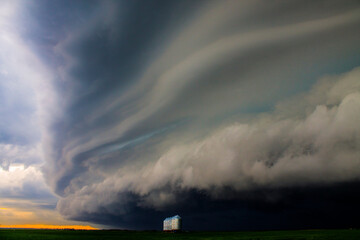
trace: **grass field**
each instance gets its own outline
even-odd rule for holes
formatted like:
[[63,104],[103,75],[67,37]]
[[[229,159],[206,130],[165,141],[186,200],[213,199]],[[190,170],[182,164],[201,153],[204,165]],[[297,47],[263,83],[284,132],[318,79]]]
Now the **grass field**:
[[0,229],[0,240],[46,240],[44,239],[55,240],[65,239],[67,240],[84,239],[88,240],[99,239],[103,240],[110,239],[125,239],[129,240],[136,239],[146,240],[157,239],[176,239],[193,240],[197,239],[216,240],[224,239],[229,240],[235,239],[248,240],[319,240],[360,240],[360,230],[312,230],[290,231],[274,231],[240,232],[195,232],[173,233],[169,233],[145,231],[108,231],[104,230],[92,231],[53,230],[20,230]]

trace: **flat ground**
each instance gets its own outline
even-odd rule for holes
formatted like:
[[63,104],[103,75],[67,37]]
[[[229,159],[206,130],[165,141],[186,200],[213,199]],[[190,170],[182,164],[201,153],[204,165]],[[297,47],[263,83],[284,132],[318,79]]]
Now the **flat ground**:
[[360,240],[360,230],[311,230],[289,231],[264,231],[242,232],[195,232],[173,233],[166,233],[154,231],[112,231],[108,230],[86,231],[60,230],[18,230],[0,229],[0,240],[43,240],[47,239],[52,240],[58,240],[62,239],[71,240],[84,239],[88,240],[99,239],[103,240],[112,239],[128,239],[126,240],[139,239],[143,240],[152,239],[166,239],[193,240],[197,239],[216,240],[224,239],[229,240],[235,239],[248,240]]

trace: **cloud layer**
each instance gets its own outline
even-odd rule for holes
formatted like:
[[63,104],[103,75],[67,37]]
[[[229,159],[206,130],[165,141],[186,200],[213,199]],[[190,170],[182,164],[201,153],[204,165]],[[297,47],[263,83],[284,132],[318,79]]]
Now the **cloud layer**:
[[[357,123],[360,117],[359,48],[360,7],[357,1],[297,1],[271,2],[249,1],[211,1],[194,3],[190,1],[101,1],[78,1],[74,6],[65,1],[44,1],[41,5],[29,3],[29,8],[34,15],[30,25],[36,30],[24,33],[52,74],[44,96],[48,101],[41,102],[42,140],[46,161],[43,171],[47,182],[60,198],[57,208],[65,217],[124,227],[152,227],[151,218],[161,218],[169,212],[190,209],[194,215],[207,216],[206,209],[216,216],[226,203],[235,205],[245,199],[260,200],[249,193],[265,189],[270,191],[288,188],[319,187],[359,180],[360,128]],[[204,210],[193,208],[192,202],[204,202]]]
[[[274,111],[254,118],[248,123],[234,123],[216,130],[201,140],[187,143],[178,143],[162,154],[156,161],[144,164],[129,163],[97,183],[83,186],[74,190],[59,202],[59,210],[66,215],[74,216],[121,201],[126,207],[128,192],[140,196],[138,206],[162,209],[178,202],[184,191],[192,190],[205,191],[213,199],[229,198],[221,192],[227,187],[238,192],[262,188],[274,188],[321,185],[331,183],[359,180],[360,128],[358,121],[360,117],[360,68],[343,75],[322,79],[308,93],[280,103]],[[98,168],[88,170],[92,175],[100,172]],[[118,194],[124,194],[124,199],[119,198]]]

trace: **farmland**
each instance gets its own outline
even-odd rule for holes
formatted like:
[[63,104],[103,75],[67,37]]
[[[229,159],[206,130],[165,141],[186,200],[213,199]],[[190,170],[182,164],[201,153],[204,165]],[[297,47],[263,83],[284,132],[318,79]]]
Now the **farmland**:
[[27,240],[43,240],[47,239],[52,240],[60,240],[64,239],[68,240],[83,239],[89,240],[96,239],[125,239],[129,240],[136,239],[148,240],[157,239],[161,240],[163,239],[194,240],[198,239],[215,240],[225,239],[254,240],[335,240],[356,240],[360,239],[360,230],[307,230],[285,231],[268,231],[236,232],[194,232],[172,233],[165,233],[158,231],[118,231],[108,230],[86,231],[62,230],[40,230],[0,229],[0,240],[16,240],[20,239]]

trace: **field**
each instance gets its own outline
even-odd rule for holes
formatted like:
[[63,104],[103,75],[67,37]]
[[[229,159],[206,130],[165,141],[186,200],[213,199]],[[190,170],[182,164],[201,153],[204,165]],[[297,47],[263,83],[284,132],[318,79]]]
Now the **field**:
[[234,239],[247,240],[360,240],[360,230],[311,230],[289,231],[265,231],[243,232],[194,232],[172,233],[166,233],[155,231],[112,231],[108,230],[88,231],[58,230],[22,230],[0,229],[0,240],[43,240],[47,239],[52,240],[57,240],[64,239],[68,240],[83,239],[89,240],[96,239],[106,240],[107,239],[125,239],[129,240],[136,239],[147,240],[156,239],[197,240],[195,239],[218,240],[222,239],[230,240]]

